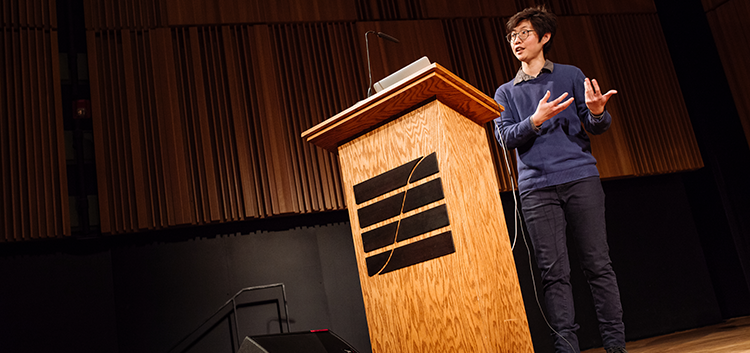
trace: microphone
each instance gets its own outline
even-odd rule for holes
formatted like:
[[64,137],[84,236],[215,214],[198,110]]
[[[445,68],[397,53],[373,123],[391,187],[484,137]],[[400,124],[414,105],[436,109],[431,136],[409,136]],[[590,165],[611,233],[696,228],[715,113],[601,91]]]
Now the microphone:
[[370,30],[365,33],[366,47],[367,55],[368,71],[369,83],[367,93],[367,97],[370,97],[372,94],[372,78],[371,65],[369,49],[369,42],[367,34],[374,33],[379,37],[395,43],[400,43],[400,41],[394,37],[389,35],[382,32],[377,32]]
[[384,39],[388,40],[395,43],[400,43],[400,41],[394,37],[382,32],[377,32],[377,36]]

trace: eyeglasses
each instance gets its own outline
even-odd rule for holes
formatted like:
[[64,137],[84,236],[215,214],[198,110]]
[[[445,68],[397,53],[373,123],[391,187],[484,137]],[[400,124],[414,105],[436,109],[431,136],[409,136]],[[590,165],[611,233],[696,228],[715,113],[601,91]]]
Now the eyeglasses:
[[532,29],[525,29],[519,32],[515,32],[509,33],[506,37],[507,41],[512,44],[516,39],[517,36],[522,42],[528,38],[530,32],[534,32],[534,30]]

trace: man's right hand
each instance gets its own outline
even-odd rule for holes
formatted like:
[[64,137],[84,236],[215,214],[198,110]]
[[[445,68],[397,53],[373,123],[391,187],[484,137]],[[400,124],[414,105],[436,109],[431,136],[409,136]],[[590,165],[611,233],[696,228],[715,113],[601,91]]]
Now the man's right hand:
[[569,94],[566,92],[551,102],[547,102],[551,94],[549,90],[548,90],[543,98],[539,102],[537,109],[531,117],[531,122],[536,126],[541,126],[543,122],[547,121],[568,107],[573,102],[574,98],[572,97],[567,100],[562,102],[565,97]]

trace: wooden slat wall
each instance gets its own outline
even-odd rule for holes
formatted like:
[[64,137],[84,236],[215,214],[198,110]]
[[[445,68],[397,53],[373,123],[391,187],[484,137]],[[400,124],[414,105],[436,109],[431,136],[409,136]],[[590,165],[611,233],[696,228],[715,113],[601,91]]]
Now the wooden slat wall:
[[[513,78],[518,67],[504,39],[504,22],[519,8],[532,5],[531,1],[502,2],[483,0],[465,6],[442,0],[378,0],[340,1],[339,7],[291,0],[281,2],[177,0],[115,2],[86,0],[86,20],[95,127],[102,232],[113,233],[313,212],[345,208],[336,157],[302,141],[300,133],[364,98],[367,85],[364,33],[368,30],[382,31],[401,39],[400,45],[370,36],[373,78],[374,82],[425,54],[492,97],[496,86]],[[547,3],[562,19],[551,59],[576,65],[606,86],[620,90],[609,107],[616,119],[611,131],[592,140],[603,178],[657,174],[698,168],[702,165],[652,1],[635,1],[626,8],[613,2],[559,0]],[[487,131],[502,190],[511,190],[511,180],[489,125]],[[653,99],[657,94],[670,98],[671,106],[658,106]],[[641,56],[635,45],[648,45],[650,57]],[[648,77],[651,85],[645,86],[643,78]]]
[[[344,209],[336,157],[302,141],[299,137],[304,130],[356,102],[363,93],[360,69],[352,64],[361,61],[354,50],[356,29],[351,23],[332,23],[272,25],[179,26],[164,28],[142,26],[160,21],[158,17],[130,23],[121,15],[118,20],[88,21],[88,38],[96,144],[102,231],[106,233],[129,232],[180,225],[234,221],[282,214]],[[97,2],[98,8],[90,4],[90,19],[109,20],[108,13],[160,13],[158,4],[141,3],[142,7],[133,11]]]
[[63,237],[71,234],[69,217],[61,102],[56,9],[55,0],[3,0],[0,6],[0,117],[0,171],[2,178],[0,209],[0,242]]
[[[598,47],[603,48],[599,53],[604,64],[603,70],[594,71],[607,75],[615,88],[621,92],[612,108],[622,132],[615,130],[615,149],[606,149],[608,142],[603,136],[593,136],[594,148],[599,147],[606,152],[598,159],[607,161],[613,159],[622,161],[618,169],[608,169],[605,163],[602,173],[604,177],[619,177],[631,168],[634,176],[669,173],[700,168],[703,164],[687,111],[659,22],[656,14],[642,16],[622,15],[597,16],[593,22],[593,33],[607,33],[606,37],[598,37]],[[639,28],[639,33],[633,33],[632,28]],[[620,155],[623,151],[630,155]]]
[[750,24],[748,20],[750,16],[750,3],[745,0],[704,0],[703,3],[713,35],[740,118],[748,144],[750,145],[750,69],[747,58],[750,57]]

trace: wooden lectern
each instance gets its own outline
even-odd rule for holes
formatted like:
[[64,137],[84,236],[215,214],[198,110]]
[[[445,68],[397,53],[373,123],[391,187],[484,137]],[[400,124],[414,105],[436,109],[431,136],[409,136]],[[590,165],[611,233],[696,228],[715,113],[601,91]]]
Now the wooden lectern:
[[415,352],[533,352],[531,339],[490,154],[484,124],[498,116],[501,108],[491,99],[438,64],[432,64],[394,87],[390,87],[306,131],[302,135],[307,141],[338,154],[352,231],[371,342],[374,353]]

